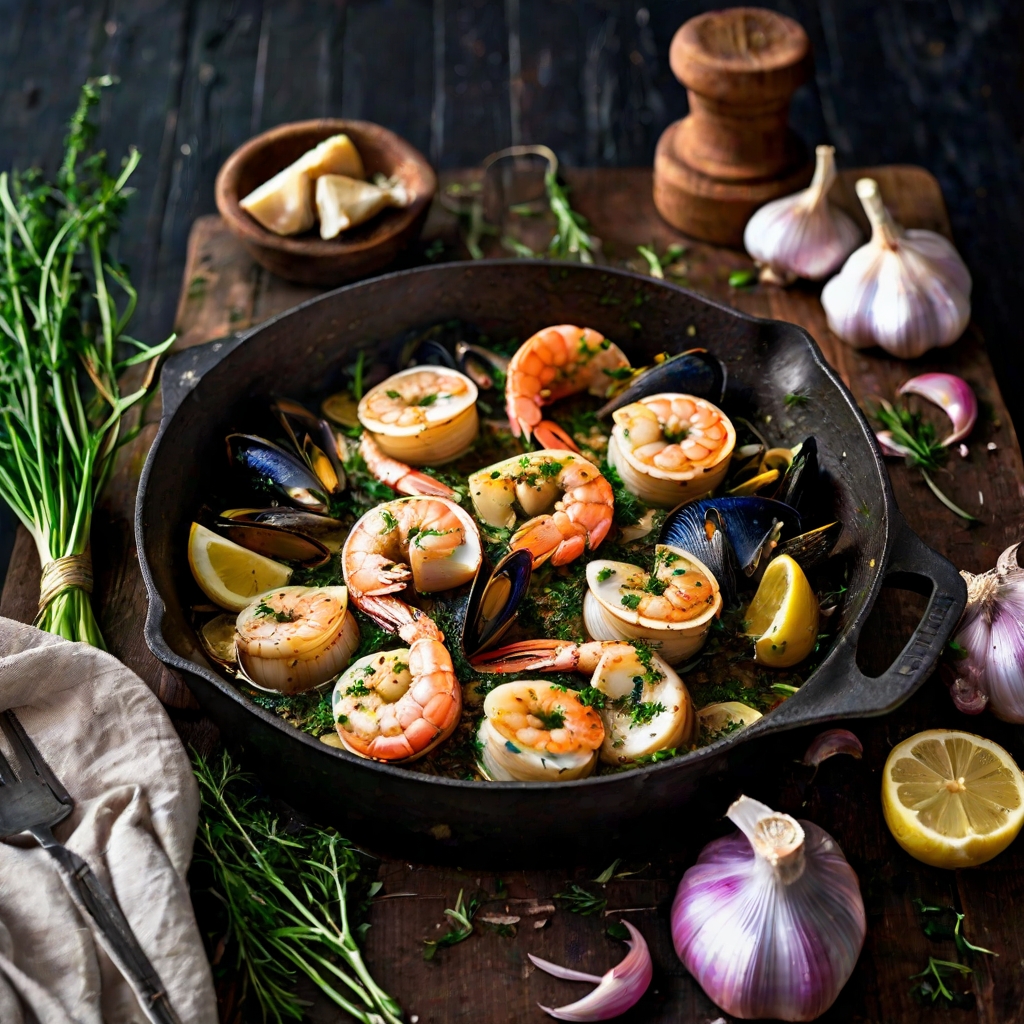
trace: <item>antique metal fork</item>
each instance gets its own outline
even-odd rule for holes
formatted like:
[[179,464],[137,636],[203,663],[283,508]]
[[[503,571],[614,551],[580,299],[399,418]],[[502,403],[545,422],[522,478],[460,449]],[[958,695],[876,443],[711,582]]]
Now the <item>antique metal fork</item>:
[[0,750],[0,840],[28,831],[57,862],[64,882],[80,911],[92,918],[99,930],[104,948],[132,986],[150,1021],[156,1024],[182,1024],[171,1005],[157,973],[139,944],[117,903],[102,887],[89,865],[79,856],[56,841],[51,828],[72,813],[74,801],[52,772],[12,711],[0,713],[0,727],[13,752],[13,767]]

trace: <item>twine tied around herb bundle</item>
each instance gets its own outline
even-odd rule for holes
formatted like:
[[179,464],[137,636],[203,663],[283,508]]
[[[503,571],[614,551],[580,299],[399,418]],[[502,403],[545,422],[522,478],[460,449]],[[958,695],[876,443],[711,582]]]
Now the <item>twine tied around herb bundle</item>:
[[37,625],[46,609],[59,595],[72,588],[78,588],[87,593],[92,593],[94,581],[91,554],[88,550],[81,553],[62,557],[47,562],[42,570],[40,582],[40,594],[36,623]]

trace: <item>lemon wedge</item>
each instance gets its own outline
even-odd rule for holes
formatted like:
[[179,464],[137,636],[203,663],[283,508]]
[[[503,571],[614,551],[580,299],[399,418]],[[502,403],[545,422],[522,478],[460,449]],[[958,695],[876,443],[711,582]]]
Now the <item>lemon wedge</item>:
[[938,729],[921,732],[898,744],[889,754],[883,771],[882,804],[885,820],[895,839],[910,855],[927,864],[950,869],[979,865],[995,857],[1013,841],[1024,823],[1024,776],[1006,750],[985,738],[965,732]]
[[752,602],[746,612],[747,634],[759,638],[755,643],[755,661],[773,667],[784,668],[794,666],[806,658],[814,648],[817,636],[819,609],[817,599],[803,571],[794,559],[787,555],[780,555],[769,563]]
[[193,523],[190,532],[188,551],[189,564],[196,581],[208,598],[220,606],[231,611],[241,611],[258,595],[287,584],[293,572],[289,567],[232,542],[197,523]]

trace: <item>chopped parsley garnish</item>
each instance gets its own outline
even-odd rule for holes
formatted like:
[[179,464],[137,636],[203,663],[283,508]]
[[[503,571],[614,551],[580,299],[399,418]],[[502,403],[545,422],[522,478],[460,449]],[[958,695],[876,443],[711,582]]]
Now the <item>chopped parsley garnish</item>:
[[644,585],[644,590],[649,593],[659,596],[663,594],[668,587],[668,583],[659,579],[655,575],[650,575]]
[[394,674],[399,674],[409,671],[409,664],[399,661],[395,661],[392,665],[392,670]]
[[809,396],[796,392],[791,392],[784,395],[784,402],[787,407],[801,406],[807,404],[810,400]]
[[392,389],[386,390],[386,395],[393,400],[397,400],[402,398],[402,395],[397,391]]
[[557,706],[549,711],[537,710],[531,713],[541,721],[543,728],[549,731],[562,728],[565,723],[565,712],[563,708]]
[[398,527],[398,519],[386,508],[382,510],[381,514],[384,524],[384,529],[380,532],[383,534],[388,533]]
[[437,393],[430,393],[420,398],[416,403],[417,406],[424,407],[428,407],[434,404],[439,397]]
[[598,571],[596,575],[599,582],[603,582],[607,580],[612,576],[615,575],[615,570],[606,567]]
[[649,702],[641,702],[634,705],[630,710],[630,715],[631,727],[636,727],[648,724],[659,714],[663,713],[666,709],[661,703]]
[[637,610],[642,599],[642,595],[638,594],[626,594],[621,597],[620,604],[630,610]]
[[359,697],[369,695],[370,691],[363,682],[357,681],[349,686],[345,692],[345,696],[352,696]]
[[280,623],[295,621],[295,615],[289,612],[280,612],[268,605],[264,598],[256,608],[254,614],[261,617],[271,618]]
[[605,707],[607,698],[605,692],[593,687],[588,686],[582,688],[576,692],[576,697],[580,704],[597,710],[601,710]]

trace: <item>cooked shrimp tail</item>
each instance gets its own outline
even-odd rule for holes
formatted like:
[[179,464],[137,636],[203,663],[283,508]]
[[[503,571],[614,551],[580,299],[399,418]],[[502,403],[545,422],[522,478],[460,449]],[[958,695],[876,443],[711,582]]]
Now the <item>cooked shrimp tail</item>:
[[558,424],[552,420],[544,419],[539,422],[534,429],[534,436],[537,442],[545,449],[562,449],[567,450],[580,455],[580,449],[571,436]]
[[472,666],[482,672],[500,674],[527,671],[593,672],[604,654],[610,651],[620,653],[631,652],[635,649],[628,643],[617,641],[602,642],[598,641],[582,643],[552,639],[533,639],[519,642],[479,654],[470,659]]
[[408,643],[423,638],[440,642],[444,640],[444,635],[433,620],[424,612],[410,605],[398,598],[387,596],[362,596],[358,602],[358,607],[380,627],[399,636]]
[[385,454],[369,433],[364,431],[359,444],[359,450],[371,475],[376,479],[386,484],[400,494],[407,495],[422,495],[455,498],[456,492],[435,478]]

